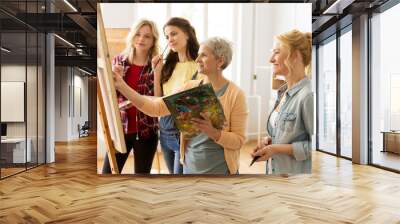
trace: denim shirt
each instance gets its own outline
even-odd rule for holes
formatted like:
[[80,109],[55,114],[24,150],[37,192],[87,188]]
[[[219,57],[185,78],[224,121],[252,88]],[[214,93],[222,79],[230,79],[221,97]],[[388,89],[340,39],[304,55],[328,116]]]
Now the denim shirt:
[[[293,150],[293,156],[285,154],[276,154],[272,156],[272,174],[290,174],[311,173],[311,167],[312,143],[313,125],[314,101],[311,83],[310,79],[306,77],[298,82],[284,95],[283,94],[287,89],[287,85],[282,86],[278,91],[278,96],[273,111],[277,107],[282,97],[286,97],[286,101],[282,105],[277,117],[276,128],[271,127],[269,120],[271,115],[270,113],[267,123],[267,131],[272,139],[272,144],[292,144]],[[268,172],[268,163],[267,165],[267,174]]]

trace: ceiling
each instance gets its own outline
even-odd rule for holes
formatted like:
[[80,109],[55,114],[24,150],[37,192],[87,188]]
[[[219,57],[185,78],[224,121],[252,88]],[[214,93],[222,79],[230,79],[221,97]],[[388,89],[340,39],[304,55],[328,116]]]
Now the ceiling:
[[16,62],[23,60],[26,56],[28,62],[37,55],[36,51],[44,49],[44,44],[37,41],[43,39],[37,37],[40,33],[49,32],[57,34],[55,38],[55,60],[56,66],[77,66],[87,71],[92,74],[96,74],[96,60],[97,56],[96,47],[96,0],[38,0],[0,0],[0,25],[2,32],[2,45],[13,50],[8,55],[1,60],[5,61]]
[[370,12],[375,12],[381,6],[390,0],[311,0],[306,2],[312,2],[312,25],[313,43],[316,44],[334,34],[338,31],[351,24],[354,17]]
[[[55,39],[56,66],[78,66],[94,74],[96,73],[96,60],[97,56],[96,45],[96,2],[135,2],[133,1],[89,0],[0,0],[0,27],[2,31],[2,46],[13,49],[13,54],[8,55],[10,60],[14,57],[17,58],[28,56],[36,51],[36,47],[39,46],[39,50],[43,48],[43,44],[36,41],[37,36],[29,34],[29,32],[53,32],[59,35]],[[327,37],[335,33],[336,30],[351,24],[352,18],[366,12],[366,11],[375,9],[389,0],[293,0],[289,1],[275,0],[267,0],[259,1],[255,1],[241,1],[243,2],[286,3],[312,3],[312,24],[313,42],[317,43]],[[28,34],[25,39],[25,32],[27,29]],[[28,47],[25,51],[26,42]]]

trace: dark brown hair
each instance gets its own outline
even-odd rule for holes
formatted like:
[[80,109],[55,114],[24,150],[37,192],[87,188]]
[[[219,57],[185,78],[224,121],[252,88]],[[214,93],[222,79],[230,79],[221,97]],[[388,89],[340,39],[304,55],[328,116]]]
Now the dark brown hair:
[[[193,60],[197,59],[198,53],[199,45],[198,41],[196,37],[195,29],[191,25],[189,21],[183,18],[177,17],[173,17],[164,25],[163,30],[168,26],[173,26],[177,27],[183,31],[188,37],[186,48],[186,54]],[[165,64],[162,69],[161,74],[161,84],[163,84],[169,80],[175,67],[179,60],[178,53],[171,50],[170,49],[166,59]]]

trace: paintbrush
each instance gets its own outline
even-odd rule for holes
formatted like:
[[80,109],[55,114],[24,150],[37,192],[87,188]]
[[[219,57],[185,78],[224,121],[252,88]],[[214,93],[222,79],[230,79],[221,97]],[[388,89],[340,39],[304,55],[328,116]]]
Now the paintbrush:
[[159,59],[156,63],[154,67],[152,69],[149,74],[151,74],[155,71],[154,70],[157,66],[160,61],[162,60],[164,59],[162,59],[164,54],[166,50],[168,47],[168,43],[167,43],[161,55],[162,57],[160,58]]
[[261,157],[262,156],[255,156],[251,162],[249,166],[249,167],[252,166],[255,161]]

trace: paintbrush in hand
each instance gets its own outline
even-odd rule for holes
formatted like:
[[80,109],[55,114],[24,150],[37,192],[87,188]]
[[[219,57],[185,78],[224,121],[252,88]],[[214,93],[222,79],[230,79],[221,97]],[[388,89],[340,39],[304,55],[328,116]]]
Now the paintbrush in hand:
[[162,60],[164,59],[162,59],[165,52],[168,47],[168,43],[167,43],[161,55],[162,56],[157,62],[150,72],[149,74],[152,74],[160,61]]

